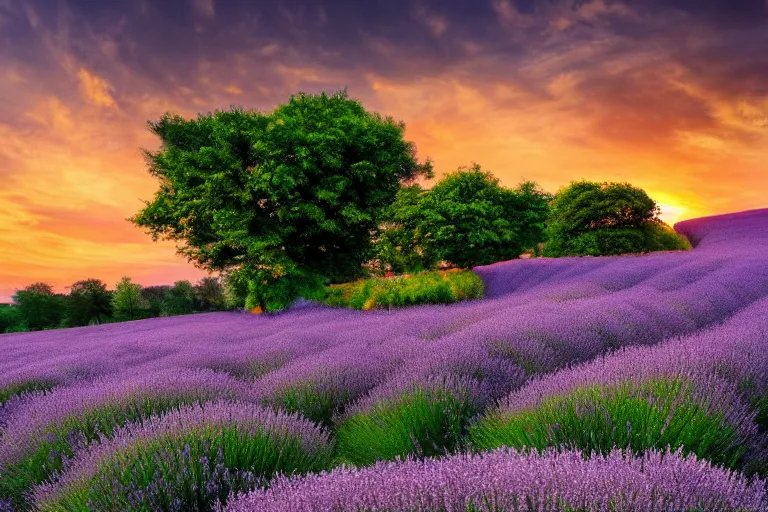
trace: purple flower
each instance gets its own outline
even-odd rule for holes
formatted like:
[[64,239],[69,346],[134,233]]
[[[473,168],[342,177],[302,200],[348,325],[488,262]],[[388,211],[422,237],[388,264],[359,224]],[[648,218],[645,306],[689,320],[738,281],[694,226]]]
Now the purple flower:
[[372,467],[361,469],[340,468],[327,473],[292,479],[281,478],[269,489],[257,490],[231,501],[225,512],[341,512],[405,510],[463,512],[467,510],[487,511],[510,510],[528,511],[561,510],[621,511],[678,510],[761,511],[768,506],[764,481],[756,480],[749,482],[742,476],[681,454],[650,451],[639,457],[616,450],[606,456],[594,455],[587,459],[579,452],[520,453],[506,448],[480,455],[459,455],[441,459],[379,463]]

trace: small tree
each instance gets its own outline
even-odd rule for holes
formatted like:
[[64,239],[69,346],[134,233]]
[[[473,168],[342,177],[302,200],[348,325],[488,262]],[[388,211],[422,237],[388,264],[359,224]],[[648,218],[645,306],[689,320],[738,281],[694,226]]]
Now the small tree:
[[18,307],[23,322],[32,330],[37,330],[59,326],[64,316],[66,305],[64,297],[54,293],[52,287],[45,283],[38,282],[32,284],[21,290],[18,290],[12,298],[14,302]]
[[195,287],[195,296],[197,304],[196,309],[203,311],[219,311],[225,309],[225,299],[224,288],[219,278],[209,276],[201,279]]
[[185,280],[175,282],[173,286],[166,294],[162,304],[161,314],[164,316],[170,316],[188,314],[192,313],[194,309],[195,290],[190,282]]
[[153,286],[142,287],[141,294],[144,300],[146,314],[151,317],[156,317],[161,315],[163,303],[167,293],[171,288],[171,286],[165,285],[157,285]]
[[134,320],[141,317],[141,313],[142,309],[146,309],[148,305],[141,293],[142,289],[141,285],[132,282],[130,277],[123,277],[120,282],[116,285],[112,300],[112,304],[115,317],[121,320]]
[[658,218],[659,209],[655,201],[644,191],[627,183],[603,183],[581,181],[573,183],[559,192],[552,202],[552,211],[547,223],[547,241],[544,254],[548,256],[585,255],[612,255],[660,250],[686,249],[690,246],[685,238],[677,234]]
[[87,325],[93,322],[100,323],[112,314],[111,292],[107,290],[107,285],[99,279],[87,279],[76,282],[70,287],[70,291],[67,302],[67,311],[66,320],[68,325],[73,326],[80,326]]
[[362,262],[370,255],[370,233],[375,230],[380,209],[391,203],[402,183],[431,172],[431,165],[417,162],[414,144],[403,140],[404,124],[367,111],[344,91],[330,95],[295,95],[289,102],[268,113],[233,108],[187,120],[169,113],[149,126],[163,144],[158,152],[146,152],[150,173],[159,180],[160,187],[152,201],[131,220],[155,237],[177,241],[179,251],[201,268],[237,274],[249,281],[250,301],[270,310],[285,307],[301,292],[326,280],[337,283],[360,275]]
[[547,196],[539,191],[534,183],[524,183],[516,190],[504,189],[493,175],[483,170],[477,163],[470,167],[462,167],[456,172],[448,174],[423,196],[415,213],[418,217],[416,235],[424,249],[428,260],[444,260],[462,267],[471,267],[519,257],[526,250],[543,240],[543,227],[547,212]]

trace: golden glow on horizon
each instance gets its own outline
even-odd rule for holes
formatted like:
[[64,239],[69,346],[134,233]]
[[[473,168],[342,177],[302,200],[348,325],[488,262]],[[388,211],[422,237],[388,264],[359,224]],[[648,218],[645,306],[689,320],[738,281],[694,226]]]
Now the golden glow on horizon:
[[671,226],[685,218],[686,208],[678,205],[663,204],[659,204],[661,211],[659,216],[661,219],[663,221]]
[[[608,15],[632,17],[637,15],[622,4],[596,1],[553,15],[543,37],[553,45],[537,43],[535,52],[510,65],[509,57],[468,38],[460,43],[469,56],[443,66],[404,50],[406,43],[374,35],[362,39],[369,59],[343,68],[308,59],[287,40],[260,40],[251,53],[238,48],[215,59],[193,52],[163,63],[147,56],[146,67],[132,67],[117,57],[120,44],[132,50],[134,42],[109,32],[64,30],[68,17],[49,25],[29,7],[32,29],[42,43],[38,62],[0,55],[0,97],[7,98],[0,111],[0,303],[16,289],[37,280],[48,281],[59,290],[82,278],[97,277],[113,286],[124,274],[147,286],[186,278],[196,280],[204,274],[175,254],[171,243],[156,243],[127,221],[153,193],[157,183],[147,174],[139,148],[155,149],[158,142],[145,125],[170,110],[186,117],[233,104],[266,110],[286,101],[291,92],[348,89],[365,107],[407,122],[406,139],[415,141],[420,159],[431,158],[438,174],[477,162],[509,187],[529,178],[553,193],[573,180],[627,181],[644,189],[661,205],[663,220],[670,224],[694,217],[765,207],[768,181],[768,99],[724,73],[700,74],[707,66],[689,67],[669,55],[641,47],[628,51],[623,38],[612,33],[587,41],[568,41],[568,32]],[[509,2],[495,2],[498,21],[513,42],[535,20],[514,10]],[[413,12],[441,45],[454,35],[456,25],[436,11]],[[215,1],[193,0],[198,16],[213,23],[220,14]],[[332,47],[321,55],[338,56]]]

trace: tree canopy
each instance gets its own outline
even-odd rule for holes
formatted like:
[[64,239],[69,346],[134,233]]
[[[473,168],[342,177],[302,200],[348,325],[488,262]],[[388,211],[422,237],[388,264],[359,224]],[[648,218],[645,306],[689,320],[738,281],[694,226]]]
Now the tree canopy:
[[168,316],[188,314],[194,312],[195,290],[191,283],[187,280],[176,281],[166,293],[161,308],[161,315]]
[[23,289],[16,292],[12,298],[14,302],[18,307],[22,320],[29,329],[36,330],[58,326],[64,318],[65,310],[65,301],[63,296],[54,293],[53,289],[49,284],[38,282],[29,285]]
[[129,277],[123,277],[120,282],[116,284],[114,293],[112,299],[112,304],[115,317],[121,320],[133,320],[141,317],[142,311],[148,307],[147,301],[141,294],[142,289],[141,285],[137,283],[133,283]]
[[159,191],[132,220],[157,238],[175,240],[179,251],[200,267],[212,271],[245,273],[248,277],[251,301],[269,309],[280,309],[303,288],[324,280],[343,281],[358,276],[370,249],[371,233],[376,229],[379,211],[391,203],[402,184],[431,173],[431,164],[417,162],[414,144],[404,140],[404,123],[365,110],[344,91],[328,95],[297,94],[271,112],[248,111],[238,108],[201,115],[191,121],[168,113],[158,121],[148,123],[152,132],[160,138],[163,146],[156,152],[145,151],[150,173],[158,179]]
[[407,196],[395,204],[403,206],[394,217],[395,224],[405,232],[397,236],[405,243],[410,236],[426,263],[431,264],[438,261],[446,261],[461,267],[471,267],[519,257],[525,250],[534,248],[543,238],[544,224],[547,217],[549,196],[539,190],[534,182],[524,182],[516,189],[509,189],[501,186],[498,179],[477,164],[467,167],[461,167],[458,171],[447,174],[430,189],[421,193],[417,200]]
[[549,256],[586,255],[610,255],[689,248],[687,241],[659,219],[660,210],[655,201],[643,190],[626,183],[602,183],[586,181],[577,181],[557,193],[552,203],[552,212],[547,225],[548,240],[544,253]]
[[85,279],[74,283],[70,288],[69,299],[67,302],[67,324],[71,326],[80,326],[87,325],[92,322],[100,323],[112,313],[111,292],[107,290],[107,285],[99,279]]

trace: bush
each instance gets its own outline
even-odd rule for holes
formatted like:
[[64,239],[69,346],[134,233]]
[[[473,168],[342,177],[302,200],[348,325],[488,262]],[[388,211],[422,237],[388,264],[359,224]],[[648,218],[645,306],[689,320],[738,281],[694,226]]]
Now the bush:
[[693,453],[698,457],[733,468],[739,466],[743,459],[747,447],[734,426],[729,424],[723,414],[710,406],[697,390],[695,384],[678,377],[633,383],[629,381],[609,386],[596,386],[578,388],[564,396],[557,396],[547,399],[532,409],[509,413],[491,412],[470,429],[471,445],[477,449],[490,449],[501,447],[544,449],[550,447],[579,449],[587,453],[596,452],[607,454],[614,448],[626,449],[638,454],[650,449],[661,450],[682,448],[684,453]]
[[446,304],[483,297],[484,285],[482,279],[472,271],[454,271],[423,272],[409,276],[397,277],[387,279],[375,278],[342,285],[333,285],[328,287],[318,300],[332,306],[341,306],[362,309],[402,307],[420,304]]
[[283,389],[273,398],[267,399],[267,404],[272,405],[291,413],[298,412],[304,417],[316,423],[326,426],[331,426],[333,416],[353,399],[351,393],[344,389],[338,387],[322,386],[323,383],[310,380],[306,382],[301,382]]
[[419,457],[428,457],[444,455],[459,450],[469,419],[477,412],[467,396],[439,387],[425,389],[418,388],[404,393],[398,397],[375,404],[368,410],[353,414],[339,425],[336,437],[339,456],[342,462],[349,462],[356,465],[368,465],[380,460],[392,460],[412,455]]
[[600,183],[581,181],[572,184],[559,192],[552,202],[551,214],[547,222],[547,240],[544,251],[545,255],[554,257],[574,255],[613,255],[668,250],[685,250],[691,248],[687,240],[661,221],[658,217],[659,209],[655,202],[642,190],[626,183]]

